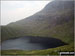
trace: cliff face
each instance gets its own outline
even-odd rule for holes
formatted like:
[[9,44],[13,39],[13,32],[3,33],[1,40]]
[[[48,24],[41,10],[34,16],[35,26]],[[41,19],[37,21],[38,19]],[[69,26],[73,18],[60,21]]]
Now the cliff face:
[[3,26],[1,30],[2,30],[2,40],[4,40],[10,38],[24,36],[38,36],[51,37],[49,36],[60,39],[65,42],[70,43],[68,42],[73,42],[73,38],[74,38],[73,34],[74,22],[73,24],[74,16],[74,1],[52,1],[51,3],[47,4],[47,6],[41,11],[29,17],[19,21],[6,25],[8,26]]

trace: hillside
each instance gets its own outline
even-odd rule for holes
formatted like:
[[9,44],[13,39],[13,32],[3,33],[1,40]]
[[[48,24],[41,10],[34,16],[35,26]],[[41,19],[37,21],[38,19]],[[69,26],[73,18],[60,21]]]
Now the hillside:
[[2,41],[7,39],[12,38],[23,36],[41,36],[48,37],[52,37],[60,39],[65,42],[69,43],[73,42],[73,38],[74,38],[73,34],[74,22],[73,24],[74,18],[74,2],[72,1],[52,1],[51,3],[47,4],[45,8],[41,11],[40,11],[37,13],[29,17],[19,21],[12,23],[9,24],[5,26],[2,26],[1,29],[2,34],[1,35]]

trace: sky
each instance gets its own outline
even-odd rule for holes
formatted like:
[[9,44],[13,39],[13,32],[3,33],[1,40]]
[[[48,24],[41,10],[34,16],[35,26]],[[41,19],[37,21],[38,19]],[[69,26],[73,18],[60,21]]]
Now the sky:
[[16,22],[17,21],[25,18],[30,16],[43,9],[48,3],[52,1],[53,0],[48,0],[50,1],[1,1],[1,25],[6,25],[12,22]]

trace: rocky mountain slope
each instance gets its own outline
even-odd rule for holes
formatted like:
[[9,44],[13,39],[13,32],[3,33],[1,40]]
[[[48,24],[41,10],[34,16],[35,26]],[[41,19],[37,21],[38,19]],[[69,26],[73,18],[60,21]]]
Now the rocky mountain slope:
[[2,31],[1,35],[2,41],[6,40],[6,39],[18,37],[23,36],[38,36],[49,37],[53,37],[61,40],[67,43],[72,43],[74,40],[73,41],[74,37],[74,31],[73,33],[74,29],[74,1],[52,1],[51,3],[47,4],[45,8],[37,13],[29,17],[25,18],[22,20],[12,23],[9,24],[5,26],[1,26],[1,33]]

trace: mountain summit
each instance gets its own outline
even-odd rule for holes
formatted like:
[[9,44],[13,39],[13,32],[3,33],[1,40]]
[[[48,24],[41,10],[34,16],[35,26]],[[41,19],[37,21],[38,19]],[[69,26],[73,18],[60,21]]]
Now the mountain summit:
[[23,36],[38,36],[49,37],[53,37],[61,40],[67,43],[69,43],[73,42],[73,38],[74,38],[73,34],[74,22],[73,24],[74,18],[74,1],[53,1],[49,3],[49,5],[48,3],[44,9],[33,15],[22,20],[9,24],[6,26],[2,26],[2,30],[1,28],[2,32],[2,41],[6,39],[11,38]]

